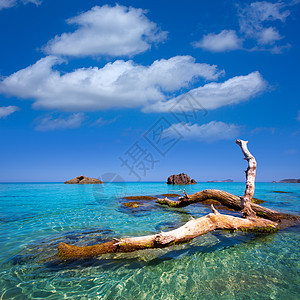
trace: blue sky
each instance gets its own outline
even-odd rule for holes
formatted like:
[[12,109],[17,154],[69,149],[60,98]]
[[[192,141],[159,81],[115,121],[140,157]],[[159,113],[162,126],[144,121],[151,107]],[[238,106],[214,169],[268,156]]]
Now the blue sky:
[[300,1],[167,1],[113,1],[0,0],[1,51],[0,70],[0,88],[1,182],[17,182],[62,181],[81,175],[106,178],[108,173],[118,174],[127,181],[165,181],[170,174],[185,172],[198,181],[230,179],[243,182],[246,164],[238,147],[235,143],[236,138],[248,140],[250,149],[258,161],[257,181],[268,181],[290,178],[299,178],[300,124],[299,85],[300,53],[299,23]]

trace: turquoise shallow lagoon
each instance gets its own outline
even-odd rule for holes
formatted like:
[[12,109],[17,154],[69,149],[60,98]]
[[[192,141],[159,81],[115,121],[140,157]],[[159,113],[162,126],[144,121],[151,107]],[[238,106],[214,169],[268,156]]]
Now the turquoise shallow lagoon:
[[[115,237],[143,235],[176,228],[186,222],[192,217],[199,217],[211,212],[204,205],[197,204],[181,209],[173,209],[156,205],[154,201],[144,201],[142,207],[135,209],[124,207],[122,197],[132,195],[160,195],[164,193],[180,193],[180,186],[169,186],[163,183],[110,183],[102,185],[66,185],[59,183],[0,184],[0,264],[0,299],[300,299],[300,244],[299,225],[268,235],[264,234],[215,232],[199,237],[187,244],[163,249],[148,250],[125,254],[106,254],[94,259],[75,261],[67,263],[53,259],[59,242],[65,242],[77,245],[90,245],[106,241]],[[267,201],[264,205],[271,208],[300,215],[300,184],[257,183],[255,197]],[[243,195],[244,183],[201,183],[186,187],[188,194],[208,188],[217,188],[239,195]],[[289,193],[273,193],[277,190]]]

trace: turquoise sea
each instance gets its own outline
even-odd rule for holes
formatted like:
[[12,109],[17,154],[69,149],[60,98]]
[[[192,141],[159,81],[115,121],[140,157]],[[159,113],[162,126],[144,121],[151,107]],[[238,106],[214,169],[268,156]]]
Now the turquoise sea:
[[[300,241],[299,226],[291,227],[272,234],[213,232],[195,239],[190,243],[164,249],[147,250],[125,254],[106,254],[93,259],[62,262],[54,258],[59,241],[77,245],[90,245],[107,241],[115,237],[144,235],[172,229],[180,226],[192,218],[197,218],[210,212],[209,208],[199,204],[191,205],[185,208],[174,209],[157,205],[154,201],[144,201],[142,206],[134,209],[123,206],[122,197],[134,195],[160,195],[164,193],[180,193],[181,186],[169,186],[163,183],[120,183],[115,182],[101,185],[65,185],[61,183],[18,183],[0,184],[0,299],[206,299],[300,299]],[[255,197],[267,201],[264,205],[273,209],[300,215],[300,184],[257,183]],[[188,194],[209,188],[221,189],[239,195],[243,195],[245,183],[200,183],[186,187]],[[272,191],[284,191],[289,193],[276,193]]]

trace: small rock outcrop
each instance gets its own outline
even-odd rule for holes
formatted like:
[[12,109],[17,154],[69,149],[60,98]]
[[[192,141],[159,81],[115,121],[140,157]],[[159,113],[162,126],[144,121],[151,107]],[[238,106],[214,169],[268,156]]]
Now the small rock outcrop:
[[190,179],[190,178],[187,174],[183,173],[181,173],[177,175],[172,175],[168,177],[167,182],[167,184],[174,184],[185,185],[190,184],[194,184],[198,183],[193,179]]
[[92,178],[84,176],[77,176],[76,178],[69,180],[68,180],[63,183],[68,184],[101,184],[104,183],[100,180],[95,178]]
[[286,179],[278,181],[272,181],[275,183],[300,183],[300,179]]
[[125,202],[127,203],[123,203],[123,207],[124,206],[131,208],[136,208],[140,207],[140,203],[136,202]]

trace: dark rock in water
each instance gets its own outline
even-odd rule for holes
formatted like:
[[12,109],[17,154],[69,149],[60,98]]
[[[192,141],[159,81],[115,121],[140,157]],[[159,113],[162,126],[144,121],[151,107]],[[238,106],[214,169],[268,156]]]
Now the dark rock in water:
[[266,202],[267,201],[255,198],[252,198],[252,202],[256,204],[261,204]]
[[228,179],[224,180],[216,180],[206,181],[209,183],[214,183],[229,182],[235,182],[231,179]]
[[122,204],[124,205],[124,206],[132,208],[137,208],[141,205],[137,202],[127,202]]
[[168,193],[166,194],[162,194],[162,196],[167,197],[179,197],[182,195],[178,194],[172,193]]
[[275,193],[289,193],[291,192],[281,191],[272,191]]
[[300,179],[286,179],[278,181],[273,181],[273,183],[300,183]]
[[158,197],[148,196],[125,196],[127,197],[123,197],[123,199],[132,200],[156,200],[157,198]]
[[102,184],[103,182],[101,180],[94,178],[87,177],[83,176],[77,176],[76,178],[63,182],[66,184]]
[[177,184],[181,185],[192,184],[196,184],[197,182],[193,179],[191,180],[189,176],[188,177],[185,173],[181,173],[177,175],[173,175],[169,176],[167,180],[167,184]]
[[176,229],[175,228],[180,226],[179,222],[160,222],[159,224],[155,226],[155,229],[160,232],[163,231],[168,231],[172,229]]

